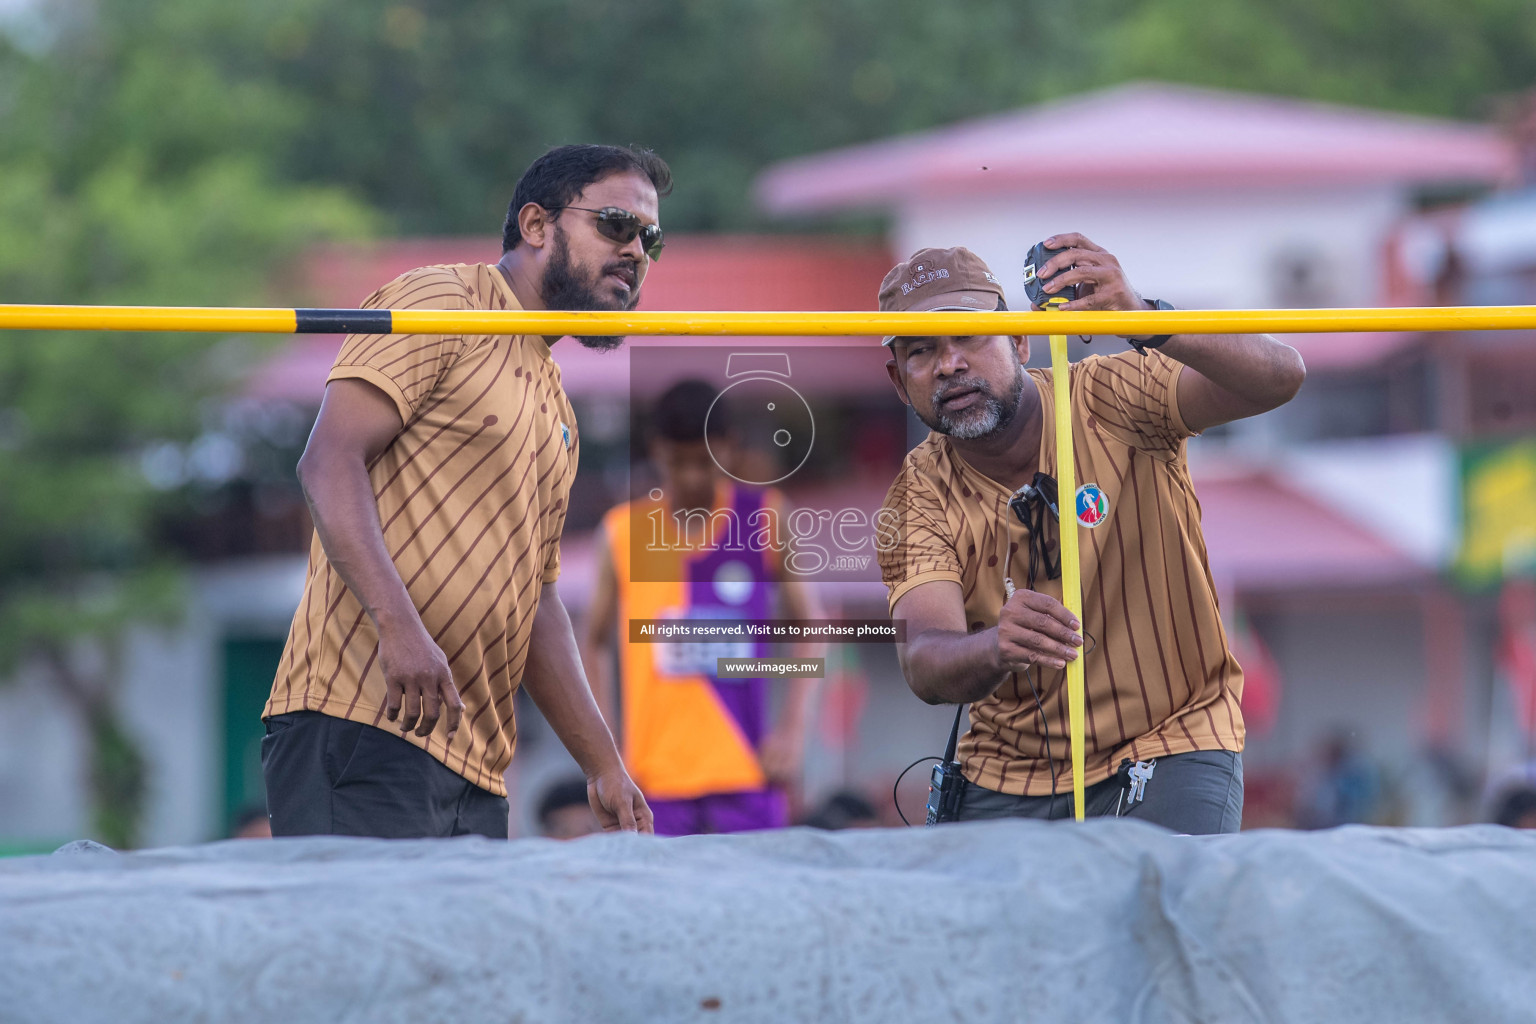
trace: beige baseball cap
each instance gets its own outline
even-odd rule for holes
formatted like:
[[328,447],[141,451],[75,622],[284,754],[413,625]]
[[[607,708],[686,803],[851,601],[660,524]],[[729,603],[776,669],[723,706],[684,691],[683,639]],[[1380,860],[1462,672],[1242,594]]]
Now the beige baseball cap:
[[[888,272],[881,285],[879,295],[879,311],[987,311],[1006,308],[1001,284],[980,257],[963,246],[948,249],[926,248],[920,250]],[[889,347],[895,336],[887,336],[883,343]]]

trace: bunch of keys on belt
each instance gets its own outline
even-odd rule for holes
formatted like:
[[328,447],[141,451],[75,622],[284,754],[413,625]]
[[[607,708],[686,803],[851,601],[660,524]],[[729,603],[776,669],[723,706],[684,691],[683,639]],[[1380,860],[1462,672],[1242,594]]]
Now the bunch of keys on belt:
[[[1116,774],[1120,778],[1122,787],[1129,792],[1122,794],[1123,808],[1145,800],[1145,789],[1154,772],[1156,761],[1138,761],[1133,763],[1128,758],[1121,762]],[[1117,806],[1117,817],[1121,807]]]
[[1127,803],[1132,804],[1142,801],[1145,797],[1145,790],[1146,784],[1152,776],[1155,766],[1155,761],[1138,761],[1129,768],[1130,791]]

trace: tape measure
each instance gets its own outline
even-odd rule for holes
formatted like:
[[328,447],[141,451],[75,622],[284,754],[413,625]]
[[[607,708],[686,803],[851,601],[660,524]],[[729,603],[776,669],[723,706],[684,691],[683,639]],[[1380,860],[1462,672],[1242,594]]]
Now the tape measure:
[[1078,290],[1076,285],[1070,285],[1056,293],[1047,293],[1044,289],[1045,280],[1038,276],[1037,268],[1043,268],[1053,256],[1066,250],[1048,248],[1041,242],[1035,244],[1028,253],[1023,272],[1023,281],[1026,293],[1032,304],[1042,309],[1060,305],[1078,298]]

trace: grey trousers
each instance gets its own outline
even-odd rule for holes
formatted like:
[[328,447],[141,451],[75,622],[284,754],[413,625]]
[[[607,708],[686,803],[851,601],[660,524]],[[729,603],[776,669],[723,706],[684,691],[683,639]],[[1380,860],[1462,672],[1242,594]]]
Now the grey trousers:
[[[1128,804],[1130,795],[1116,776],[1085,789],[1085,814],[1092,817],[1123,816],[1148,821],[1178,833],[1194,835],[1237,832],[1241,823],[1243,800],[1242,754],[1228,751],[1197,751],[1158,758],[1144,789],[1144,799]],[[1056,796],[1014,796],[996,792],[966,780],[961,796],[958,817],[962,821],[1015,817],[1043,819],[1071,819],[1074,811],[1070,785]]]

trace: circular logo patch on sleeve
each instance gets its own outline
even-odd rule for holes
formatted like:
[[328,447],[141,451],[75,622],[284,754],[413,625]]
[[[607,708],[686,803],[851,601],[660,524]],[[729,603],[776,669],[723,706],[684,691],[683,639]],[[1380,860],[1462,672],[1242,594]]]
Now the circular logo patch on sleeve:
[[1110,509],[1109,500],[1101,488],[1095,483],[1087,483],[1077,489],[1075,499],[1076,515],[1078,523],[1085,527],[1094,528],[1100,525],[1107,519]]

